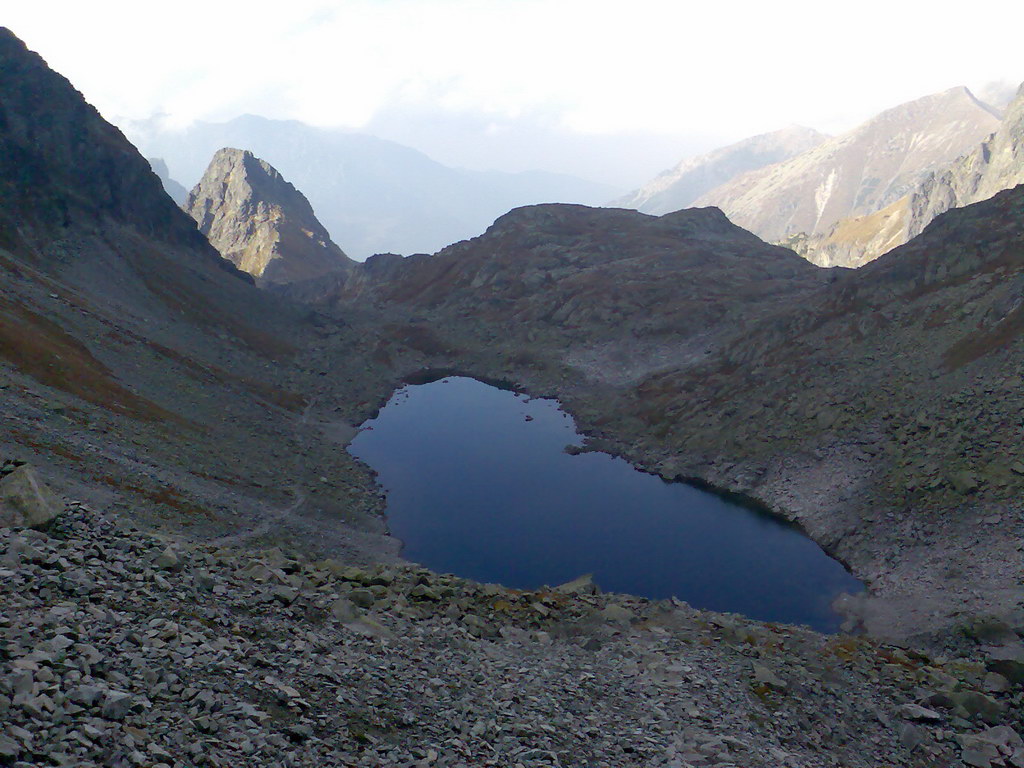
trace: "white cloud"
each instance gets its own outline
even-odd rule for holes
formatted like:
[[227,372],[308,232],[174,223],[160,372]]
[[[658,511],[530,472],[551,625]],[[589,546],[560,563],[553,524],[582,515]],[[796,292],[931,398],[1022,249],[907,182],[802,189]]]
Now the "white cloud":
[[1016,36],[1024,18],[1024,3],[994,0],[985,5],[985,16],[999,22],[965,34],[963,17],[945,13],[933,3],[862,0],[842,4],[788,0],[774,2],[687,2],[676,0],[387,0],[236,2],[188,0],[165,4],[96,0],[88,4],[38,0],[8,5],[3,22],[74,82],[105,114],[141,117],[162,110],[178,120],[227,118],[246,111],[328,125],[362,126],[380,109],[398,104],[434,104],[439,109],[514,117],[531,114],[557,115],[563,127],[583,132],[721,133],[732,138],[796,122],[836,131],[894,103],[955,85],[1024,77]]

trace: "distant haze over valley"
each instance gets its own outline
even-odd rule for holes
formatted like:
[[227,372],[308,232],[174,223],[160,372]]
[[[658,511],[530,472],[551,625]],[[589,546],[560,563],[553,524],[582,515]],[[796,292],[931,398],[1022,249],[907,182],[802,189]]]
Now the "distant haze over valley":
[[190,188],[200,179],[215,152],[228,146],[248,150],[273,165],[308,198],[316,214],[334,240],[352,257],[361,260],[375,253],[390,252],[405,254],[436,251],[454,242],[476,236],[502,214],[517,206],[541,202],[574,202],[598,206],[615,194],[617,188],[569,176],[538,171],[514,173],[463,170],[442,165],[414,149],[366,134],[312,127],[296,121],[283,121],[248,115],[223,123],[196,123],[184,129],[166,129],[156,120],[121,125],[123,130],[145,156],[163,158],[172,178]]
[[[1011,160],[999,160],[1005,168],[983,186],[991,191],[946,193],[941,201],[924,201],[930,193],[918,189],[999,131],[999,151],[1012,158],[1019,150],[1020,99],[1008,98],[1002,83],[986,86],[987,103],[962,85],[892,106],[849,131],[833,136],[796,124],[684,158],[628,194],[616,194],[617,188],[570,175],[540,171],[481,171],[447,166],[410,147],[369,134],[247,115],[222,123],[197,123],[177,129],[162,118],[123,122],[122,128],[150,160],[170,195],[181,205],[187,190],[202,176],[215,152],[229,146],[251,151],[275,167],[305,195],[331,238],[358,261],[377,253],[433,253],[448,245],[477,236],[503,213],[520,206],[554,201],[631,208],[657,216],[690,207],[719,207],[735,222],[770,242],[782,242],[819,266],[858,266],[903,243],[959,198],[972,202],[1014,185],[1019,177]],[[552,130],[544,134],[551,160],[570,144],[566,134]],[[487,162],[487,140],[497,146],[510,138],[497,129],[492,138],[475,142],[479,162]],[[530,131],[521,124],[509,124],[512,140],[530,144]],[[463,130],[467,147],[473,143],[472,119],[450,123],[453,130]],[[592,156],[605,137],[580,148],[570,163]],[[446,125],[442,120],[427,128],[440,135]],[[493,157],[513,166],[518,161],[495,152]],[[418,128],[412,124],[404,131],[412,138]],[[401,120],[394,120],[390,127],[400,133]],[[627,151],[617,157],[620,163],[632,156]]]

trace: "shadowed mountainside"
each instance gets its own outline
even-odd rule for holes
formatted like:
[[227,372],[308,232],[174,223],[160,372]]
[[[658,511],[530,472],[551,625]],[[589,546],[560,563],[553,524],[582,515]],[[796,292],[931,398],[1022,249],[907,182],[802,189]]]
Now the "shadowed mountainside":
[[[314,330],[309,312],[256,289],[251,278],[223,259],[165,193],[157,175],[118,130],[107,124],[68,82],[6,29],[0,31],[0,270],[0,392],[5,416],[0,447],[7,455],[29,455],[64,489],[130,509],[134,519],[183,531],[220,531],[257,525],[273,511],[291,504],[287,483],[313,470],[353,482],[321,503],[315,492],[304,496],[303,510],[311,515],[340,504],[369,478],[332,445],[304,447],[301,467],[290,458],[303,438],[304,374],[291,364]],[[374,501],[356,502],[334,522],[361,517],[355,509],[377,508]],[[369,536],[366,545],[379,551],[384,545]]]

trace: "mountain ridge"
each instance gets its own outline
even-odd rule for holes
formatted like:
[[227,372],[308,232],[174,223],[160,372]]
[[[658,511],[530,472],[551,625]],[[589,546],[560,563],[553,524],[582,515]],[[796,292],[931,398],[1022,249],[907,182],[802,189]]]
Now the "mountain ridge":
[[[0,31],[0,145],[27,166],[0,156],[0,504],[16,475],[41,477],[70,501],[47,530],[1,528],[0,761],[18,765],[284,765],[304,767],[521,764],[697,765],[999,768],[1020,758],[1024,467],[1020,441],[1024,188],[942,215],[910,244],[860,271],[823,270],[732,225],[718,209],[685,210],[664,217],[579,206],[531,206],[505,214],[483,235],[430,256],[381,256],[324,283],[353,293],[347,306],[298,306],[263,290],[215,253],[128,143]],[[585,450],[607,450],[669,480],[698,479],[792,519],[864,577],[873,591],[841,607],[870,637],[824,634],[694,609],[682,602],[603,594],[588,580],[527,592],[437,574],[403,561],[383,519],[383,496],[366,467],[348,457],[343,445],[401,382],[457,367],[537,395],[557,395],[587,436]]]
[[812,234],[825,232],[841,219],[873,213],[901,198],[927,173],[955,159],[997,128],[1000,120],[993,110],[976,99],[965,87],[956,87],[887,109],[861,125],[794,158],[743,175],[700,197],[694,204],[719,206],[738,224],[773,242],[798,233]]
[[842,219],[828,232],[808,237],[801,234],[793,244],[809,260],[822,266],[860,266],[920,234],[930,222],[945,211],[986,200],[998,192],[1024,182],[1024,83],[1013,100],[1008,104],[998,128],[983,141],[950,163],[925,175],[908,194],[881,211],[858,219]]
[[354,264],[331,239],[327,231],[317,219],[307,199],[269,164],[247,151],[225,147],[216,153],[199,183],[190,191],[183,207],[223,257],[254,277],[260,285],[286,283],[298,280],[314,279],[333,272],[347,270]]
[[610,207],[634,208],[646,213],[660,215],[689,206],[702,195],[744,173],[788,159],[816,146],[829,137],[810,128],[792,126],[780,130],[751,137],[697,156],[682,160],[674,167],[663,172],[640,188],[609,203]]

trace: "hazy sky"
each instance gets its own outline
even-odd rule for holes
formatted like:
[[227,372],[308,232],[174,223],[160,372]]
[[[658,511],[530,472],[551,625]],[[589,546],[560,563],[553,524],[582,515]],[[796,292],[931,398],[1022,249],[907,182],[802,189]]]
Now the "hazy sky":
[[[0,20],[68,77],[105,116],[141,118],[160,111],[176,122],[226,119],[247,112],[331,126],[372,129],[417,146],[417,118],[424,126],[421,148],[449,163],[508,168],[557,164],[558,147],[579,135],[582,146],[645,150],[680,154],[795,123],[837,133],[885,107],[959,84],[977,87],[991,80],[1024,80],[1018,37],[1024,25],[1024,4],[1018,0],[990,0],[984,4],[949,3],[885,0],[739,2],[660,0],[378,0],[239,2],[179,0],[173,3],[23,0],[7,3]],[[502,133],[518,137],[502,151]],[[531,137],[551,147],[535,153]]]

